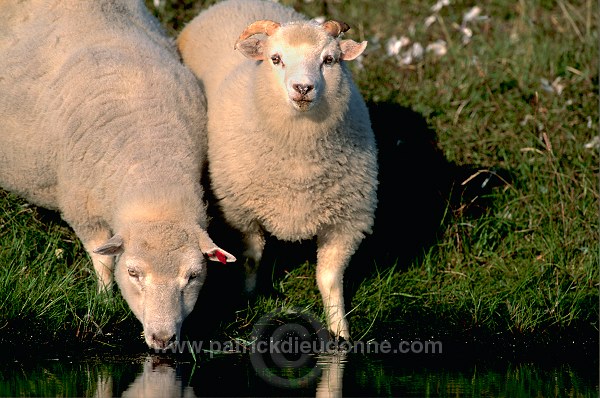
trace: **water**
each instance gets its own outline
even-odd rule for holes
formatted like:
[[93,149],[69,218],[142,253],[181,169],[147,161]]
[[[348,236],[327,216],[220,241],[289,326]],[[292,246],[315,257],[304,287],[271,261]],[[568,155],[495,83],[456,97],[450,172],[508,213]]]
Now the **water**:
[[227,396],[307,396],[326,397],[369,396],[426,397],[449,396],[516,397],[598,397],[598,366],[589,364],[518,362],[505,360],[439,359],[434,356],[419,358],[413,356],[348,353],[310,355],[290,358],[271,358],[273,363],[253,359],[251,354],[203,354],[194,358],[188,354],[168,354],[141,353],[127,356],[100,356],[52,358],[4,361],[0,365],[0,396],[180,397]]
[[140,338],[137,344],[98,345],[82,349],[66,344],[49,348],[43,344],[5,344],[0,361],[0,396],[187,397],[221,396],[386,397],[463,397],[599,397],[598,336],[581,334],[568,336],[564,333],[541,344],[533,344],[523,339],[494,339],[477,337],[454,339],[447,337],[436,340],[408,339],[398,331],[381,340],[355,341],[351,343],[333,344],[324,325],[311,312],[285,308],[270,312],[255,322],[248,340],[235,339],[227,341],[193,339],[179,342],[164,352],[148,351]]

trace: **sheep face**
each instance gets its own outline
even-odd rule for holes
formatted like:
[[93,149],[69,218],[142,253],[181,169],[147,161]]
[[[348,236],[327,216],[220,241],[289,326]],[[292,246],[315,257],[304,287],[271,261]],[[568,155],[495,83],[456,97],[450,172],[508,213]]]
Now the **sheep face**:
[[146,342],[151,349],[167,349],[174,341],[179,340],[182,322],[193,309],[206,275],[206,261],[204,254],[223,262],[236,260],[233,256],[208,242],[212,247],[203,253],[202,247],[206,247],[206,233],[200,229],[191,231],[169,222],[148,222],[139,224],[122,234],[116,235],[94,252],[101,254],[120,256],[115,268],[115,279],[124,298],[137,318],[142,322]]
[[[351,40],[338,40],[339,31],[332,31],[326,23],[320,24],[313,21],[305,22],[293,22],[283,25],[270,21],[257,21],[249,26],[242,34],[235,47],[245,56],[251,59],[263,61],[260,66],[265,80],[270,82],[262,82],[256,87],[277,87],[280,92],[275,94],[275,101],[280,94],[290,106],[293,111],[306,112],[317,109],[324,98],[336,98],[343,91],[344,73],[342,61],[356,59],[366,48],[366,42],[358,43]],[[261,32],[267,35],[265,39],[258,39],[250,36]],[[257,30],[257,26],[266,28]]]

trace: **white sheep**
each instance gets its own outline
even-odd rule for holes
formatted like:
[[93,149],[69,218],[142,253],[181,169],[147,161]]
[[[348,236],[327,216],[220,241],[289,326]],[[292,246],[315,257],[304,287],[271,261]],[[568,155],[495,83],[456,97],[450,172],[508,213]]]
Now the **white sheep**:
[[143,325],[146,343],[153,348],[167,348],[179,335],[182,322],[194,306],[206,272],[206,256],[219,261],[235,261],[234,257],[215,245],[206,232],[207,218],[200,178],[206,155],[206,121],[204,97],[195,77],[180,61],[173,39],[169,39],[142,1],[120,0],[27,0],[0,2],[0,185],[37,205],[59,211],[80,239],[90,255],[101,286],[110,287],[114,276],[124,298]]
[[367,233],[371,232],[377,200],[377,149],[366,105],[344,62],[358,58],[368,43],[341,39],[340,35],[350,27],[336,20],[319,23],[278,3],[258,0],[229,0],[220,2],[203,11],[184,27],[176,40],[184,62],[198,77],[205,90],[208,116],[208,162],[211,185],[226,221],[242,232],[246,247],[247,289],[252,290],[255,284],[256,272],[265,244],[264,231],[281,240],[296,241],[317,238],[317,283],[323,300],[329,330],[335,338],[351,338],[345,314],[343,294],[343,273],[353,254]]

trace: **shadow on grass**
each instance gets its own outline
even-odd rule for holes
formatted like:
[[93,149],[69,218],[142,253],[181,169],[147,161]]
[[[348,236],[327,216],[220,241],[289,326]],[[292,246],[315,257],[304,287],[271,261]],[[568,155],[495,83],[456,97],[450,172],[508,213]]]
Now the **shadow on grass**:
[[438,144],[436,133],[421,115],[410,109],[393,103],[369,103],[369,107],[373,129],[375,133],[379,151],[379,173],[378,202],[373,233],[366,238],[353,258],[346,275],[348,280],[361,279],[370,273],[375,265],[381,270],[396,264],[398,269],[405,269],[420,258],[435,243],[447,224],[455,215],[474,217],[482,216],[491,203],[488,196],[494,188],[502,185],[510,180],[508,172],[500,169],[486,170],[469,165],[458,165],[447,160]]
[[[344,284],[346,302],[349,303],[361,281],[373,273],[376,263],[379,271],[396,264],[397,269],[405,269],[414,262],[434,244],[453,214],[476,216],[483,214],[489,204],[484,196],[493,189],[509,180],[504,170],[479,171],[476,167],[457,165],[447,160],[438,145],[436,134],[421,115],[408,108],[392,103],[368,103],[379,152],[379,172],[378,205],[373,233],[364,240],[345,273]],[[209,207],[210,224],[209,233],[215,242],[238,257],[238,262],[230,265],[209,264],[208,277],[195,310],[186,323],[213,329],[225,318],[208,320],[205,311],[217,305],[223,315],[232,314],[237,309],[246,309],[247,299],[241,295],[243,284],[241,269],[243,248],[240,234],[225,225],[218,209],[214,205]],[[268,236],[258,278],[258,294],[278,296],[272,283],[282,277],[291,269],[306,262],[316,263],[316,244],[314,240],[297,243],[284,242]],[[217,203],[209,188],[205,188],[208,204]],[[306,283],[317,284],[311,280]]]

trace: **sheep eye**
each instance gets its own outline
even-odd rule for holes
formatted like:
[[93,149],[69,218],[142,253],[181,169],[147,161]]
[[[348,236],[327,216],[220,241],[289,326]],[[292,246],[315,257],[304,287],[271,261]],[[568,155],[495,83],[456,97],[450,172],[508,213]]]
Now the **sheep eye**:
[[191,281],[195,279],[199,276],[199,272],[195,271],[196,272],[192,272],[189,276],[188,280]]
[[132,278],[137,278],[139,277],[139,273],[135,270],[131,268],[128,268],[128,272],[129,276],[134,277]]
[[271,60],[273,64],[273,65],[277,65],[281,63],[281,57],[279,55],[275,54],[276,55],[271,56]]
[[328,65],[332,65],[334,62],[335,61],[333,56],[329,55],[328,55],[323,58],[323,64]]

